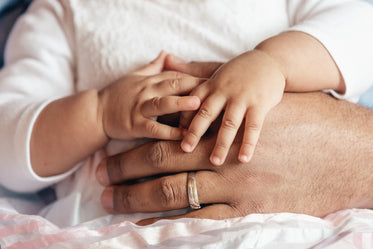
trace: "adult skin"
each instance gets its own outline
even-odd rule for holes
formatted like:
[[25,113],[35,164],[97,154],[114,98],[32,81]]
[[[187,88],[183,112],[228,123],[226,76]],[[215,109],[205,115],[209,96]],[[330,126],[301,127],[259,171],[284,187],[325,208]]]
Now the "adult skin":
[[[235,156],[238,152],[242,135],[238,135],[223,166],[215,167],[209,161],[209,156],[216,139],[215,134],[205,137],[193,153],[185,153],[180,148],[180,142],[164,141],[148,143],[136,149],[103,160],[97,172],[97,177],[102,184],[107,186],[102,195],[102,204],[107,211],[114,213],[155,212],[189,207],[187,192],[187,171],[197,171],[197,186],[200,203],[209,205],[191,213],[171,218],[192,217],[219,219],[241,216],[253,213],[291,212],[308,214],[321,217],[338,210],[346,208],[373,208],[373,202],[373,117],[373,111],[360,106],[336,99],[321,93],[308,94],[285,94],[281,103],[272,110],[267,117],[254,155],[251,162],[247,164],[240,163]],[[219,64],[197,63],[186,64],[181,62],[177,64],[169,63],[168,67],[200,77],[208,77]],[[145,182],[129,185],[121,183],[130,180],[166,173],[174,173]],[[154,222],[159,218],[140,221],[139,224],[148,224]]]

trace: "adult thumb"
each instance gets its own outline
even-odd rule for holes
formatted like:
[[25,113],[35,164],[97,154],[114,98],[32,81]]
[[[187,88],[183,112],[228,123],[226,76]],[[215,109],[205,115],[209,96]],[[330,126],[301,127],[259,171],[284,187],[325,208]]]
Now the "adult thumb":
[[192,62],[188,63],[183,60],[180,58],[174,55],[169,54],[168,56],[167,54],[164,64],[164,70],[167,70],[176,71],[188,74],[196,77],[205,78],[209,78],[222,64],[223,63],[215,62]]
[[135,71],[133,74],[138,75],[148,76],[158,74],[162,72],[164,68],[165,60],[167,56],[167,54],[166,52],[162,50],[158,56],[152,61],[148,64],[141,68]]

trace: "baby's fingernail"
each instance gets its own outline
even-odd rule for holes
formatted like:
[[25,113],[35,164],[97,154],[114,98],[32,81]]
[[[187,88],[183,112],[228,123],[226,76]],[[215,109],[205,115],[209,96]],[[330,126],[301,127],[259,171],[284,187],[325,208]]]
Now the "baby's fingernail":
[[213,164],[218,166],[222,164],[222,160],[218,157],[216,156],[212,156],[211,159],[211,161]]
[[189,102],[190,106],[195,109],[199,108],[200,104],[200,99],[198,97],[194,97],[190,99]]
[[245,154],[247,155],[241,155],[239,156],[239,160],[243,163],[247,163],[251,161],[253,154],[248,154],[250,155]]
[[192,146],[189,144],[185,142],[182,142],[181,145],[182,149],[186,152],[192,152]]
[[250,162],[249,161],[249,157],[246,155],[241,155],[239,158],[239,160],[244,163]]

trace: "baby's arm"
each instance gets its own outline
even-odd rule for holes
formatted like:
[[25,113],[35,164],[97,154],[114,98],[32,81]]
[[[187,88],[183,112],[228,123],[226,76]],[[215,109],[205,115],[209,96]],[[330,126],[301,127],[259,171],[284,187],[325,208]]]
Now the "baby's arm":
[[186,151],[193,150],[201,137],[224,108],[225,110],[221,127],[219,131],[216,143],[210,158],[211,162],[217,166],[223,163],[243,119],[245,119],[245,130],[242,144],[239,154],[239,159],[243,162],[248,162],[252,156],[266,115],[270,109],[279,103],[284,91],[294,91],[298,92],[331,89],[344,93],[344,82],[335,63],[323,45],[313,37],[302,32],[286,32],[270,38],[258,45],[255,49],[242,54],[225,64],[207,81],[195,89],[192,94],[198,96],[203,102],[199,111],[193,119],[187,133],[182,142],[182,148]]
[[345,86],[343,78],[336,64],[326,48],[315,38],[303,32],[296,31],[292,32],[286,32],[270,38],[259,44],[255,49],[263,52],[276,63],[279,69],[282,73],[286,81],[284,90],[288,92],[302,92],[317,91],[327,89],[332,89],[342,94],[345,92]]
[[[27,14],[20,18],[12,31],[7,44],[5,58],[5,66],[0,72],[0,114],[1,118],[0,127],[0,156],[1,160],[0,169],[0,182],[6,187],[16,191],[35,191],[63,179],[67,174],[54,177],[40,178],[32,169],[30,154],[30,144],[32,128],[41,110],[54,100],[74,94],[73,63],[70,44],[70,36],[73,32],[69,24],[62,26],[64,15],[59,1],[41,1],[33,1]],[[50,148],[59,142],[51,137]],[[59,123],[64,123],[64,117],[58,116]]]
[[[196,110],[199,106],[199,99],[194,96],[180,96],[188,93],[199,84],[200,79],[175,72],[162,72],[166,53],[162,52],[153,62],[143,68],[120,79],[99,92],[93,89],[51,102],[40,114],[33,128],[31,143],[31,161],[35,172],[43,177],[58,174],[67,171],[70,167],[91,154],[96,150],[103,147],[110,139],[122,139],[126,140],[145,137],[152,138],[174,140],[181,139],[183,129],[162,124],[156,121],[158,116],[184,111]],[[59,120],[62,115],[64,121]],[[52,142],[56,146],[51,146]]]
[[[346,93],[345,77],[340,73],[340,68],[344,69],[345,75],[348,79],[351,72],[355,73],[355,84],[362,85],[360,91],[366,87],[368,69],[360,60],[366,61],[372,58],[372,54],[368,49],[366,53],[358,46],[362,43],[365,49],[369,48],[366,40],[372,41],[372,36],[362,31],[362,27],[366,28],[372,24],[371,7],[361,2],[346,3],[335,1],[314,1],[314,8],[310,8],[309,1],[290,1],[289,8],[294,20],[292,30],[267,39],[261,43],[253,50],[239,56],[226,64],[209,80],[192,92],[204,102],[190,125],[188,132],[182,142],[183,151],[192,151],[213,120],[217,118],[223,108],[225,112],[217,141],[210,158],[213,164],[218,165],[223,163],[243,118],[245,118],[245,130],[243,142],[239,155],[239,159],[244,162],[249,161],[253,154],[265,116],[270,109],[280,101],[283,91],[298,92],[332,89],[336,92],[342,94]],[[362,67],[361,73],[364,77],[354,71],[361,67],[352,66],[351,59],[356,59]],[[347,23],[343,20],[348,16],[352,19]],[[347,24],[342,32],[339,25]],[[339,68],[336,63],[336,58],[339,63]],[[355,15],[350,15],[351,10]],[[358,17],[354,17],[357,13]]]

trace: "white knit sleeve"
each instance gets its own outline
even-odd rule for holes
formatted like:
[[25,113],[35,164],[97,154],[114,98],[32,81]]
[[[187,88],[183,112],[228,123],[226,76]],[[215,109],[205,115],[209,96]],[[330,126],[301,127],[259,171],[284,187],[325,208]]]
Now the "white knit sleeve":
[[33,125],[38,115],[47,104],[56,99],[74,93],[74,87],[71,42],[67,39],[69,30],[64,27],[66,18],[64,9],[58,1],[48,0],[36,0],[30,7],[28,11],[17,23],[8,40],[5,57],[5,66],[0,72],[0,177],[0,183],[13,191],[32,192],[63,179],[69,172],[59,176],[44,178],[38,176],[33,172],[30,162],[30,139]]
[[324,45],[331,55],[339,69],[344,79],[346,86],[346,93],[342,95],[332,91],[333,95],[340,98],[345,98],[351,101],[357,101],[360,95],[370,87],[373,83],[372,62],[373,64],[373,7],[369,3],[358,0],[288,0],[288,11],[291,30],[301,31],[311,35],[317,39]]

